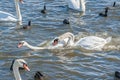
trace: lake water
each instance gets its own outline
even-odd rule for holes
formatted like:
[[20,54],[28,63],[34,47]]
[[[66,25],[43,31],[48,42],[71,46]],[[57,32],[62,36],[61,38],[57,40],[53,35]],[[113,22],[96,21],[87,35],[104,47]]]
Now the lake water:
[[[116,71],[120,71],[120,7],[119,9],[109,10],[108,15],[108,17],[101,17],[97,15],[101,12],[104,12],[104,8],[107,6],[112,6],[114,0],[86,0],[86,11],[84,14],[80,12],[77,12],[72,10],[68,10],[66,7],[67,3],[63,0],[25,0],[25,4],[20,4],[21,11],[23,19],[23,24],[28,24],[26,23],[30,20],[32,21],[32,25],[31,29],[27,30],[20,29],[16,29],[17,27],[16,23],[0,23],[0,80],[13,80],[14,76],[10,70],[11,63],[13,59],[20,58],[25,59],[28,63],[28,65],[31,70],[30,72],[24,71],[20,72],[23,80],[33,80],[33,77],[36,71],[41,71],[45,76],[45,80],[113,80],[114,78],[114,72]],[[81,38],[83,37],[92,35],[93,36],[97,36],[105,38],[112,36],[112,41],[108,44],[106,45],[104,50],[102,51],[88,51],[81,49],[59,50],[42,50],[36,51],[26,48],[28,47],[17,48],[17,45],[19,41],[24,40],[28,42],[29,44],[33,45],[37,45],[44,41],[53,39],[53,38],[62,34],[66,32],[71,32],[77,36],[77,38]],[[14,0],[1,0],[0,3],[0,9],[1,11],[5,11],[10,13],[16,15],[16,12],[14,4]],[[47,9],[47,13],[48,14],[44,15],[40,12],[43,7],[44,3],[46,3]],[[66,18],[69,18],[70,22],[70,25],[65,25],[61,22]]]

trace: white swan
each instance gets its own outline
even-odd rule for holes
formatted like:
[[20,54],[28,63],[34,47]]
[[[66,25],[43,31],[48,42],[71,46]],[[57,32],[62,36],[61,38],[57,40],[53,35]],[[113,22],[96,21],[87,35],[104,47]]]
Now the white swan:
[[20,41],[18,44],[18,48],[22,48],[20,47],[25,46],[27,47],[34,50],[45,49],[49,49],[47,47],[43,47],[33,46],[29,44],[25,41]]
[[62,47],[67,46],[79,46],[85,49],[90,50],[101,50],[104,46],[106,44],[110,42],[111,41],[111,37],[109,37],[105,39],[95,36],[89,36],[82,38],[79,40],[75,42],[75,38],[73,34],[69,32],[68,32],[66,33],[65,33],[57,38],[53,40],[53,44],[54,42],[54,40],[58,39],[58,44],[56,44],[57,47],[64,46]]
[[58,40],[58,44],[54,46],[58,47],[62,47],[65,46],[63,47],[68,46],[73,46],[74,44],[74,38],[75,38],[73,34],[69,32],[67,32],[63,34],[56,38],[52,41],[52,44],[54,44],[55,40]]
[[85,12],[85,1],[83,0],[64,0],[68,3],[68,7],[74,10],[81,11]]
[[101,51],[104,46],[111,41],[111,37],[109,37],[105,39],[95,36],[86,36],[88,37],[81,38],[75,45],[79,46],[79,45],[83,48],[89,50],[96,50]]
[[0,22],[17,22],[18,21],[21,26],[22,24],[22,18],[19,5],[19,1],[22,3],[24,1],[22,0],[14,0],[16,9],[17,17],[17,18],[13,15],[9,13],[2,11],[0,11]]
[[16,59],[14,60],[13,60],[10,70],[14,70],[13,71],[15,78],[15,80],[22,80],[19,72],[19,68],[20,70],[21,68],[26,70],[29,71],[30,71],[30,70],[27,65],[26,61],[22,59]]
[[23,47],[21,46],[26,46],[31,49],[35,50],[38,49],[36,50],[41,49],[61,49],[65,47],[72,47],[76,46],[77,47],[81,47],[88,50],[102,50],[102,48],[103,48],[105,44],[109,43],[111,41],[111,37],[109,37],[105,39],[95,36],[89,36],[82,38],[77,41],[75,41],[75,37],[72,33],[68,32],[67,32],[51,41],[51,42],[47,47],[43,47],[33,46],[29,45],[26,41],[20,41],[18,44],[18,48]]

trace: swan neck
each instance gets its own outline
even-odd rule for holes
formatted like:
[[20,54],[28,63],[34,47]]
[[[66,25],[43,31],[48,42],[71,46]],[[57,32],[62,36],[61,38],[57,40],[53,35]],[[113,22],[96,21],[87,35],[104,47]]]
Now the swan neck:
[[18,69],[18,67],[15,63],[15,65],[13,65],[13,71],[15,78],[15,80],[22,80]]
[[69,40],[67,41],[67,45],[72,46],[74,45],[74,35],[70,35],[72,36],[69,36]]
[[13,0],[15,1],[16,12],[17,14],[17,18],[20,24],[22,25],[22,18],[20,10],[19,4],[17,0]]
[[81,11],[85,12],[85,0],[79,0],[79,4]]
[[36,49],[46,49],[43,47],[39,47],[33,46],[27,43],[26,46],[31,49],[35,50]]

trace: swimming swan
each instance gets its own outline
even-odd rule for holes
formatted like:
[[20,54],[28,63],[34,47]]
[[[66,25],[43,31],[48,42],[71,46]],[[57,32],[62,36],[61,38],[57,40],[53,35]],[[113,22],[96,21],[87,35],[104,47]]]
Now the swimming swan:
[[74,10],[81,11],[85,12],[85,1],[83,0],[64,0],[68,3],[68,7]]
[[0,22],[10,22],[8,21],[13,22],[17,22],[18,21],[21,26],[22,24],[22,18],[19,5],[19,2],[23,3],[23,0],[14,0],[16,8],[17,18],[17,20],[15,16],[7,12],[1,11],[0,12]]
[[25,46],[31,49],[36,50],[42,49],[46,49],[48,48],[44,47],[33,46],[29,44],[25,41],[20,41],[18,44],[18,48],[22,48],[20,47]]
[[109,37],[105,39],[95,36],[89,36],[82,38],[77,41],[75,41],[75,37],[72,33],[68,32],[66,33],[65,33],[62,35],[53,40],[53,41],[53,43],[56,43],[56,41],[54,41],[54,40],[58,39],[58,41],[56,45],[56,46],[60,47],[61,46],[65,47],[63,46],[79,46],[85,49],[90,50],[102,50],[102,48],[103,48],[105,44],[109,43],[111,41],[111,37]]
[[105,39],[95,36],[89,36],[82,38],[77,41],[75,41],[75,37],[72,33],[68,32],[66,33],[65,33],[62,35],[61,35],[58,37],[52,40],[49,46],[45,47],[32,46],[25,41],[20,41],[18,44],[18,48],[22,47],[23,46],[27,46],[29,48],[34,50],[39,49],[58,49],[68,47],[73,47],[76,46],[74,47],[78,46],[79,48],[79,46],[85,49],[90,50],[102,50],[102,48],[103,48],[105,44],[109,43],[111,41],[111,37],[109,37]]
[[12,61],[12,66],[11,64],[10,70],[14,70],[13,71],[15,78],[15,80],[22,80],[19,72],[19,69],[24,69],[28,71],[30,71],[30,70],[27,65],[27,62],[25,60],[21,59],[16,59]]

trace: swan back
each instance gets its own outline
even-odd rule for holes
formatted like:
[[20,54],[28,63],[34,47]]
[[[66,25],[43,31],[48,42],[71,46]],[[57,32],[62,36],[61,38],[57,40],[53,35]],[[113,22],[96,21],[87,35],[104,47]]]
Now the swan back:
[[64,41],[66,46],[73,46],[74,45],[74,41],[75,37],[74,34],[70,33],[72,32],[68,32],[64,34],[59,37],[60,38],[62,39],[63,37],[63,41]]
[[96,36],[89,36],[87,37],[81,38],[77,43],[76,45],[79,45],[85,49],[92,50],[101,50],[104,46],[106,44],[110,42],[111,40],[111,38],[110,37],[106,39],[101,38]]
[[112,39],[112,37],[108,37],[107,39],[106,37],[106,43],[109,43]]
[[67,32],[63,34],[58,37],[59,41],[59,45],[66,46],[73,46],[74,42],[74,36],[71,32]]
[[5,21],[9,21],[16,22],[18,20],[14,18],[17,18],[11,14],[6,12],[0,11],[0,22]]

